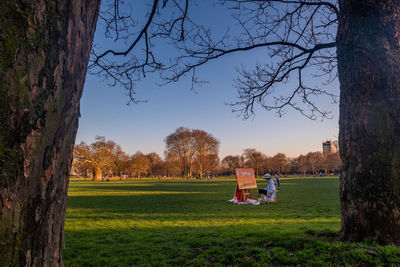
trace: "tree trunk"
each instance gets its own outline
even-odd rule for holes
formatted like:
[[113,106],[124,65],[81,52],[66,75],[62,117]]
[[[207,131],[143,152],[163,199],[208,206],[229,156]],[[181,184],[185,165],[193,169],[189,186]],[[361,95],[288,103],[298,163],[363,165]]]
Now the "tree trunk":
[[55,266],[62,265],[61,250],[64,241],[63,232],[67,193],[73,146],[78,125],[79,107],[89,54],[97,19],[99,4],[99,0],[61,0],[55,1],[1,0],[0,5],[0,252],[0,266]]
[[359,241],[365,239],[374,239],[382,243],[391,243],[400,244],[400,101],[400,1],[394,0],[379,1],[375,0],[362,1],[354,0],[341,0],[337,41],[338,67],[341,91],[340,100],[340,129],[339,138],[342,163],[340,182],[340,191],[342,224],[341,235],[344,240],[353,241]]
[[103,178],[103,173],[101,168],[95,168],[94,171],[93,177],[93,181],[101,181]]

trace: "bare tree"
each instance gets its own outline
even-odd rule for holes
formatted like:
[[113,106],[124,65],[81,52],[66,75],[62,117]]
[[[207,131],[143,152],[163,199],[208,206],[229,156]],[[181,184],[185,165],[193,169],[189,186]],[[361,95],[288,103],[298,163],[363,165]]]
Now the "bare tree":
[[213,175],[215,175],[220,165],[220,160],[218,156],[218,154],[207,154],[205,157],[204,161],[203,166],[204,173],[208,175],[210,177]]
[[287,163],[287,158],[285,154],[283,153],[278,153],[270,159],[272,166],[271,166],[273,170],[279,172],[279,173],[283,173],[286,169]]
[[322,165],[323,157],[321,152],[310,152],[305,156],[310,169],[314,177],[315,176],[316,176],[318,170],[322,168]]
[[191,129],[180,127],[173,133],[167,136],[165,140],[166,146],[166,156],[172,153],[176,153],[181,161],[183,165],[183,171],[187,178],[191,177],[195,161],[198,170],[201,177],[203,176],[205,164],[209,161],[208,155],[218,155],[219,141],[215,137],[208,133],[204,131],[195,129]]
[[89,145],[83,142],[75,146],[74,151],[74,157],[76,161],[82,164],[88,164],[93,172],[93,180],[100,181],[103,177],[103,172],[112,167],[115,157],[114,150],[116,146],[115,142],[111,141],[106,141],[105,137],[101,136],[96,136],[95,142]]
[[235,156],[231,155],[227,155],[221,162],[222,166],[232,175],[236,174],[235,173],[235,169],[241,167],[241,157],[238,155]]
[[297,159],[297,161],[300,171],[302,177],[306,177],[307,175],[308,161],[306,156],[302,155],[300,155]]
[[142,174],[146,174],[150,168],[150,162],[149,158],[144,155],[140,152],[138,152],[132,156],[130,166],[135,174],[136,174],[138,179],[141,179],[142,175]]
[[166,171],[166,175],[169,176],[176,177],[178,173],[182,173],[183,171],[183,166],[182,162],[180,158],[176,152],[166,152],[165,159]]
[[206,170],[208,165],[208,169],[215,167],[214,165],[216,161],[215,159],[217,158],[219,163],[218,154],[219,146],[219,142],[213,135],[202,130],[193,129],[192,132],[194,140],[194,144],[196,153],[195,159],[199,175],[202,180],[203,175]]
[[93,175],[93,167],[91,163],[87,161],[86,162],[86,158],[89,158],[91,154],[90,151],[90,146],[85,143],[86,142],[81,142],[80,144],[76,144],[74,147],[73,156],[73,166],[76,166],[76,168],[81,170],[80,172],[83,174],[90,174],[91,178]]
[[152,152],[146,155],[149,160],[149,173],[152,177],[153,178],[158,175],[158,176],[162,174],[161,173],[163,162],[160,156],[160,155],[155,152]]
[[114,174],[120,177],[121,180],[122,178],[122,176],[125,171],[125,174],[129,166],[129,155],[124,152],[119,145],[117,145],[114,150],[113,168]]
[[326,173],[331,172],[339,172],[340,170],[341,163],[340,156],[338,152],[334,152],[336,153],[329,153],[324,155],[324,163],[323,161],[324,166],[326,169]]
[[250,149],[245,149],[243,152],[243,156],[245,160],[244,164],[245,164],[246,167],[254,168],[256,176],[259,176],[260,172],[263,170],[265,161],[265,155],[261,152],[260,152],[255,149],[252,149],[248,148]]
[[192,176],[192,166],[194,158],[196,151],[194,138],[191,130],[183,127],[178,127],[175,132],[167,136],[165,140],[166,146],[166,150],[167,154],[175,152],[183,163],[184,173],[188,178]]
[[[84,161],[80,161],[75,158],[74,156],[71,169],[71,174],[75,173],[77,175],[81,177],[84,177],[85,179],[92,176],[93,175],[93,171],[91,166],[88,162]],[[77,146],[80,146],[81,147],[81,149],[84,144],[80,143],[82,144],[76,145],[74,149],[75,150]]]
[[300,167],[298,162],[298,158],[290,158],[289,157],[288,162],[287,172],[292,174],[296,174],[300,173]]

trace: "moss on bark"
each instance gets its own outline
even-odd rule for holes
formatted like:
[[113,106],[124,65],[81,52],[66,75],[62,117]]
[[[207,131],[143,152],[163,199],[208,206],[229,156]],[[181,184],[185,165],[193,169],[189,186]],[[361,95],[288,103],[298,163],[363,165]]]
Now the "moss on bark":
[[[0,250],[2,254],[0,265],[50,266],[62,264],[61,249],[63,242],[63,223],[65,212],[68,178],[79,113],[79,99],[82,92],[85,70],[88,59],[91,41],[93,37],[99,4],[98,0],[47,1],[43,0],[2,0],[0,4],[0,190]],[[73,46],[68,46],[67,40],[81,35],[81,42],[75,42]],[[70,69],[71,64],[76,67]]]

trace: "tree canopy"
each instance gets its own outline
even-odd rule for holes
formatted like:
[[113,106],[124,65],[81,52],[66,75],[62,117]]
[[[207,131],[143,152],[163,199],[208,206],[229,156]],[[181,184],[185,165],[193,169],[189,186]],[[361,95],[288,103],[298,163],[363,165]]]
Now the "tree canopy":
[[[101,136],[96,136],[95,140],[96,141],[89,145],[83,142],[75,146],[74,151],[74,157],[76,164],[79,168],[85,167],[92,170],[94,179],[99,180],[103,179],[103,172],[107,167],[111,167],[115,160],[117,146],[115,142],[111,141],[106,141],[105,137]],[[118,151],[121,149],[119,147]]]
[[165,138],[166,150],[166,154],[176,154],[182,162],[184,173],[189,177],[193,176],[192,175],[193,168],[195,161],[201,178],[203,176],[206,166],[212,164],[218,157],[219,141],[212,135],[202,130],[183,128],[185,127],[178,127],[176,131]]

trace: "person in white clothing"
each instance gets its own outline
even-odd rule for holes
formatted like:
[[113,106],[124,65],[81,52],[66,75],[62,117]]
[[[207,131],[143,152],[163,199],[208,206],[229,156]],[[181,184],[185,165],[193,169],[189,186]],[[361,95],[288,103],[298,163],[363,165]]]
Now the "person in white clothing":
[[271,175],[267,173],[266,175],[262,178],[267,180],[267,185],[264,189],[260,189],[258,190],[259,194],[259,199],[264,202],[270,203],[271,202],[276,202],[276,188],[275,183],[272,179]]

